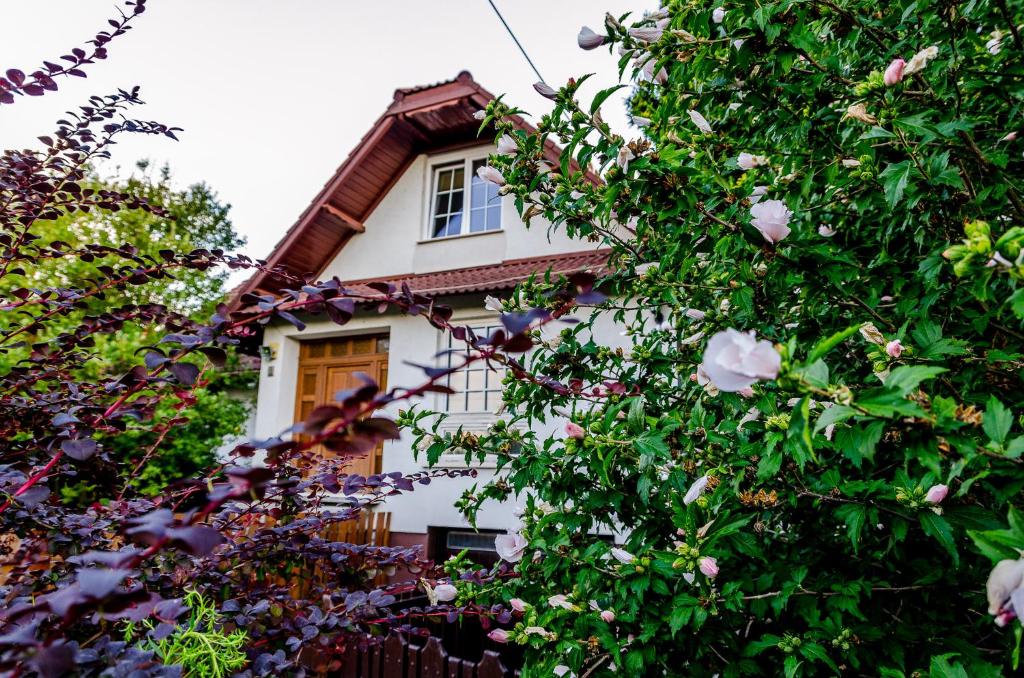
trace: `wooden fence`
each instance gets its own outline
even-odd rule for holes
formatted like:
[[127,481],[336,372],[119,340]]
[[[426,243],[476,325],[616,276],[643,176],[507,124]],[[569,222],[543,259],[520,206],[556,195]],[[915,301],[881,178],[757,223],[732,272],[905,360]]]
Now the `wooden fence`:
[[486,650],[478,663],[449,656],[438,638],[430,637],[422,647],[410,643],[398,632],[392,631],[382,644],[351,653],[345,660],[340,671],[336,674],[342,678],[512,678],[519,675],[504,668],[497,652]]

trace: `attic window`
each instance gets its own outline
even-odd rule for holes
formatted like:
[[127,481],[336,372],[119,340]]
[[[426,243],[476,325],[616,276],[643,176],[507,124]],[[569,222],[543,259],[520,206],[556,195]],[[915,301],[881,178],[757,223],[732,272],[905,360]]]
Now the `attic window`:
[[[440,165],[434,168],[430,233],[432,238],[441,238],[501,230],[501,202],[497,186],[476,176],[476,170],[486,164],[486,159],[469,159],[453,164]],[[468,219],[466,213],[467,207],[465,197],[469,192]]]

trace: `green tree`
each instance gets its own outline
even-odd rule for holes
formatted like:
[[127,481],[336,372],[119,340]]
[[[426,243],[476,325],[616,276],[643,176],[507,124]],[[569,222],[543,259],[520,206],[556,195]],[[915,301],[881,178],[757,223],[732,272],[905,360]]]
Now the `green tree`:
[[[187,252],[196,249],[235,251],[246,242],[234,229],[229,216],[230,206],[220,201],[214,191],[203,182],[176,188],[169,166],[154,169],[148,161],[140,161],[131,176],[107,178],[94,171],[81,184],[82,192],[130,194],[144,199],[163,213],[134,210],[75,212],[41,223],[37,233],[44,242],[88,243],[116,247],[130,242],[141,254],[160,258],[160,251]],[[255,374],[233,353],[229,365],[206,378],[202,386],[161,403],[158,414],[174,432],[160,435],[162,430],[127,430],[124,434],[111,437],[106,444],[123,455],[126,462],[119,470],[134,469],[127,475],[142,490],[154,495],[169,484],[210,466],[223,439],[240,433],[250,410],[243,394],[255,384]],[[161,304],[189,319],[205,320],[225,298],[229,271],[182,270],[158,284],[127,286],[84,300],[75,311],[47,328],[51,334],[73,328],[81,315],[127,305]],[[81,281],[109,279],[119,273],[101,253],[94,257],[66,256],[40,260],[26,274],[5,277],[0,296],[10,298],[19,287],[42,289],[74,286]],[[117,333],[95,336],[96,354],[80,366],[83,377],[93,379],[120,373],[138,363],[138,349],[158,341],[169,328],[148,324],[127,323]],[[116,491],[128,479],[111,474],[106,487],[95,478],[83,479],[61,488],[65,500]],[[26,357],[32,345],[47,341],[46,334],[26,337],[25,345],[0,355],[0,364],[5,370]]]

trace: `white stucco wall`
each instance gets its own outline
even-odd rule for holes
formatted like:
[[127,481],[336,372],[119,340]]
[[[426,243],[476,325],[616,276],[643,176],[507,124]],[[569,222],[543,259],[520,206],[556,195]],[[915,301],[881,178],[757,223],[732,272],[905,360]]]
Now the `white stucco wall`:
[[320,277],[325,280],[337,275],[343,281],[413,273],[422,273],[498,263],[506,260],[595,249],[594,245],[569,238],[560,231],[549,234],[547,222],[540,218],[534,219],[529,230],[520,220],[511,199],[502,199],[502,230],[449,238],[431,239],[427,236],[433,168],[464,158],[485,158],[494,149],[490,144],[450,153],[417,157],[365,222],[366,232],[354,236],[334,260],[325,268]]

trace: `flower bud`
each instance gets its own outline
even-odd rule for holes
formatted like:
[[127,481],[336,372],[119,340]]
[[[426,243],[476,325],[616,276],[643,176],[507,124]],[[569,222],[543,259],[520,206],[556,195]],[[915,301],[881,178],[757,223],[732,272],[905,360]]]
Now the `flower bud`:
[[701,557],[698,562],[698,567],[703,574],[709,578],[713,578],[717,576],[719,572],[719,570],[716,559],[712,557]]
[[505,185],[505,181],[504,177],[500,171],[488,165],[480,167],[477,171],[477,175],[483,180],[501,186]]
[[554,100],[557,96],[557,91],[545,83],[543,82],[538,82],[533,85],[536,92],[547,99]]
[[948,486],[941,484],[937,484],[929,488],[925,497],[925,501],[931,504],[938,504],[942,502],[947,495],[948,491]]
[[903,78],[906,64],[905,60],[901,58],[897,58],[891,62],[889,66],[886,68],[883,79],[885,85],[890,87],[900,82]]
[[588,27],[583,25],[577,37],[578,46],[585,50],[592,50],[604,44],[606,40],[605,36],[601,36]]

